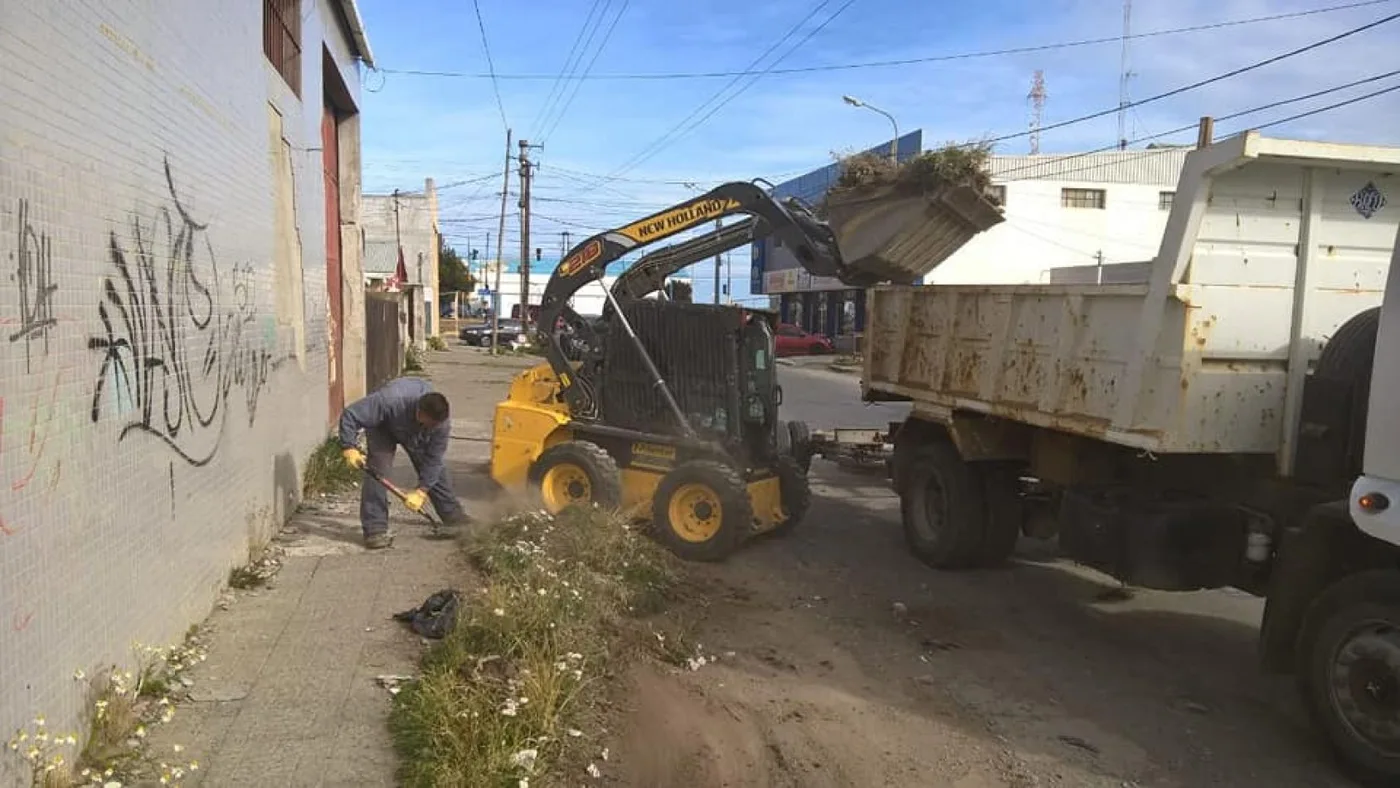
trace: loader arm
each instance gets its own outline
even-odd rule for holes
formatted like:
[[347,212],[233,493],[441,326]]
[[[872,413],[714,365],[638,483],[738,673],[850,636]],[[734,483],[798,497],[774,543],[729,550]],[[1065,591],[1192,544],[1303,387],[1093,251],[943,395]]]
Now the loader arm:
[[[746,214],[750,219],[713,233],[661,251],[670,255],[655,258],[627,284],[620,282],[630,298],[651,293],[661,286],[655,274],[704,250],[696,260],[744,243],[738,239],[756,231],[780,239],[808,272],[854,282],[861,279],[844,265],[831,230],[796,202],[781,203],[753,183],[729,182],[699,196],[621,227],[597,234],[576,245],[554,270],[542,297],[537,326],[544,343],[547,360],[558,377],[561,395],[575,413],[591,413],[597,406],[579,382],[561,343],[561,320],[576,326],[585,322],[567,305],[572,296],[588,283],[601,280],[608,265],[627,254],[729,215]],[[611,305],[616,309],[615,289],[606,291]],[[654,365],[638,342],[644,361],[654,371]]]
[[612,287],[613,296],[618,299],[638,299],[662,289],[667,278],[690,265],[768,236],[768,227],[752,217],[737,223],[726,226],[721,229],[677,244],[669,245],[645,255],[619,276]]

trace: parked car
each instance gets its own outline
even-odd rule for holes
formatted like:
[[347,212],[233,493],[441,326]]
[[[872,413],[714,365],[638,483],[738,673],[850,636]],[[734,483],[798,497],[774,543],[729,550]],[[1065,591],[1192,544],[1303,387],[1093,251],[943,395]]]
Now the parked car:
[[[491,324],[489,320],[483,324],[464,327],[459,332],[459,337],[466,345],[482,347],[489,347],[491,343]],[[499,319],[499,327],[498,344],[505,344],[511,342],[524,342],[525,338],[521,322],[513,319]]]
[[780,324],[776,334],[775,349],[778,356],[827,354],[835,352],[834,345],[831,339],[821,334],[808,332],[798,326],[790,324]]

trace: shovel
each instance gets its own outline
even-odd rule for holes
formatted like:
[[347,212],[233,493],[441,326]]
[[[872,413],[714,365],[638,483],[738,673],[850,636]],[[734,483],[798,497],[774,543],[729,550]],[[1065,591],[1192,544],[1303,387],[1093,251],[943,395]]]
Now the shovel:
[[[402,502],[406,503],[407,494],[400,488],[366,464],[363,469],[366,474]],[[418,513],[430,523],[432,527],[430,534],[433,538],[441,538],[448,535],[444,533],[441,521],[426,511],[420,509]]]

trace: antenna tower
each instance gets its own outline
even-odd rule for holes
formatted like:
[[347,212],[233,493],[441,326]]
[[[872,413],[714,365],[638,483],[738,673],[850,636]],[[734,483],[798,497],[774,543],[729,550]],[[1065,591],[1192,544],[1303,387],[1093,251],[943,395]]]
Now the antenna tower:
[[1133,75],[1129,66],[1129,46],[1131,31],[1131,14],[1132,4],[1131,0],[1123,0],[1123,23],[1120,56],[1119,102],[1117,114],[1117,145],[1120,150],[1127,149],[1127,110],[1130,102],[1129,93],[1129,80]]
[[1034,155],[1040,153],[1040,130],[1042,125],[1044,104],[1046,97],[1044,74],[1043,70],[1036,70],[1034,73],[1032,87],[1027,97],[1031,105],[1030,132],[1029,138],[1030,154]]

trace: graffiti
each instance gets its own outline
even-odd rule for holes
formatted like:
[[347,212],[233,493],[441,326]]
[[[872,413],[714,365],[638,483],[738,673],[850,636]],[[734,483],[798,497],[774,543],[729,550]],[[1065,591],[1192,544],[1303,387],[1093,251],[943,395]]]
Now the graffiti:
[[254,299],[255,283],[252,267],[235,265],[222,275],[205,223],[196,220],[180,200],[168,159],[164,169],[170,205],[159,209],[153,219],[132,218],[127,248],[114,230],[109,237],[109,258],[114,271],[105,278],[97,310],[104,333],[90,338],[87,347],[102,354],[91,407],[91,421],[99,421],[105,396],[109,396],[118,414],[129,418],[120,430],[119,441],[136,432],[158,438],[190,466],[204,466],[215,456],[222,440],[229,402],[236,388],[241,392],[251,426],[271,371],[286,359],[273,361],[268,342],[258,336]]
[[20,329],[8,337],[11,344],[24,339],[26,350],[26,371],[30,371],[31,358],[30,344],[35,338],[43,339],[43,353],[48,354],[48,330],[57,323],[52,310],[53,295],[59,289],[52,281],[52,242],[48,236],[39,234],[29,222],[29,205],[27,200],[21,199],[18,204],[18,233],[17,254],[13,256],[20,304]]

